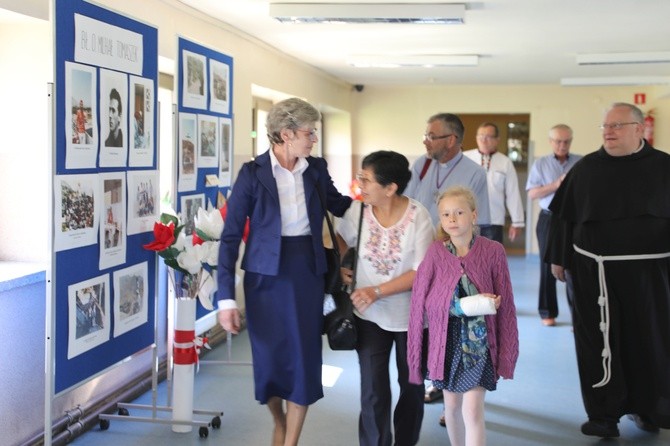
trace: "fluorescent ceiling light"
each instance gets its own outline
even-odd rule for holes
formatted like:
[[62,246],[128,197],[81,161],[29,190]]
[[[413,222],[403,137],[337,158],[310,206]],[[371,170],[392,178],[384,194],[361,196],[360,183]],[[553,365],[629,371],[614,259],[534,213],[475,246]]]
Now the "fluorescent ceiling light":
[[347,63],[352,66],[360,68],[389,68],[412,67],[422,67],[426,68],[437,67],[470,66],[478,66],[478,55],[406,55],[402,56],[382,55],[362,55],[360,56],[351,56],[347,58]]
[[577,64],[582,65],[622,64],[662,63],[670,63],[670,52],[630,52],[628,53],[607,53],[585,54],[578,54],[576,57]]
[[276,3],[270,2],[270,15],[281,22],[304,23],[402,23],[425,24],[460,24],[464,22],[465,4],[445,3],[420,3],[416,4],[390,3],[350,3],[346,4],[324,3]]
[[653,85],[665,85],[670,84],[670,77],[666,76],[620,76],[616,77],[589,77],[561,78],[561,86],[630,86]]

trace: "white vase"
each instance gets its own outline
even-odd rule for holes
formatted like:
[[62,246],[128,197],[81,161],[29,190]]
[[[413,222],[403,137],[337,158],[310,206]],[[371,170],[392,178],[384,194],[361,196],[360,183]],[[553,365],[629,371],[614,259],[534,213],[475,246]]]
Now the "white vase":
[[[172,421],[192,421],[193,415],[193,399],[194,377],[197,355],[194,344],[195,336],[196,298],[175,298],[175,305],[173,355],[173,396]],[[172,424],[172,431],[183,433],[192,432],[192,424]]]

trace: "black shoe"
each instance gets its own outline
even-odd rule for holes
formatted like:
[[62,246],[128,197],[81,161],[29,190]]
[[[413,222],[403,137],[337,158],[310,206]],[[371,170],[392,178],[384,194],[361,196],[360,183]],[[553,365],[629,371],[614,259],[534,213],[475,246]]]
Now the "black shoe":
[[424,402],[427,403],[431,403],[438,400],[443,398],[443,391],[438,389],[431,385],[427,388],[426,389],[424,397]]
[[617,423],[609,421],[599,420],[590,420],[581,425],[581,432],[585,435],[602,437],[603,438],[612,438],[619,437],[619,431],[617,425]]
[[634,421],[635,425],[640,429],[647,432],[655,433],[659,433],[659,427],[653,424],[654,423],[645,416],[636,414],[628,414],[628,418]]

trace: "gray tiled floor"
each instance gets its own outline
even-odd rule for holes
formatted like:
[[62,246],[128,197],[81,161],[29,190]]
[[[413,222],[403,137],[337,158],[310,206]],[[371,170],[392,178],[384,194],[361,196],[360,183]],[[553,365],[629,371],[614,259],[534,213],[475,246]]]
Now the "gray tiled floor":
[[[538,257],[510,257],[510,265],[518,313],[520,336],[520,355],[514,380],[500,382],[497,390],[486,395],[486,419],[488,444],[493,446],[556,445],[596,445],[605,441],[581,435],[578,428],[585,418],[579,390],[571,328],[563,289],[559,289],[561,313],[556,327],[549,328],[541,326],[537,310]],[[76,439],[72,444],[101,446],[122,444],[137,445],[201,445],[205,444],[248,445],[270,445],[271,422],[267,409],[254,401],[250,366],[203,364],[196,378],[194,407],[198,408],[224,411],[221,429],[210,429],[208,439],[199,439],[197,426],[191,433],[183,434],[172,433],[169,425],[112,420],[108,431],[95,429]],[[343,369],[334,387],[325,389],[325,397],[309,409],[301,444],[309,446],[348,446],[357,444],[358,388],[358,367],[355,352],[333,352],[324,347],[324,364]],[[609,444],[634,445],[670,445],[670,430],[664,430],[659,434],[648,434],[636,429],[631,421],[623,418],[620,424],[621,438],[605,442]],[[446,430],[437,424],[441,403],[434,403],[426,406],[420,445],[449,444]],[[250,355],[247,337],[245,333],[233,339],[232,347],[233,361],[249,361]],[[207,356],[207,360],[221,360],[226,358],[226,347],[221,347]],[[159,406],[166,402],[166,384],[162,383],[158,390]],[[142,404],[151,404],[151,392],[136,401]],[[131,415],[148,417],[152,414],[132,409]],[[196,418],[208,420],[208,416]]]

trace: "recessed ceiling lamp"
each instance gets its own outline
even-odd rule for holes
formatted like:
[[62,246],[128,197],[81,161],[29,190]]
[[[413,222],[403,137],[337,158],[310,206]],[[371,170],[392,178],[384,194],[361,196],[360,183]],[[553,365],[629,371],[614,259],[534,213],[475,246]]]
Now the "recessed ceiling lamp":
[[611,77],[586,77],[564,78],[561,79],[561,86],[632,86],[655,85],[666,85],[670,84],[670,77],[666,76],[615,76]]
[[583,54],[577,54],[576,59],[578,65],[597,65],[620,64],[634,64],[657,63],[670,63],[670,52],[630,52],[626,53],[605,53]]
[[298,23],[355,23],[359,24],[382,23],[440,24],[463,24],[466,4],[446,3],[419,3],[415,4],[403,3],[349,3],[345,4],[325,3],[277,3],[271,2],[269,10],[271,16],[281,22]]
[[472,66],[478,66],[478,55],[407,55],[403,56],[381,55],[363,55],[359,56],[351,56],[347,58],[347,63],[352,66],[359,68],[387,68],[418,67],[426,68],[439,67]]

